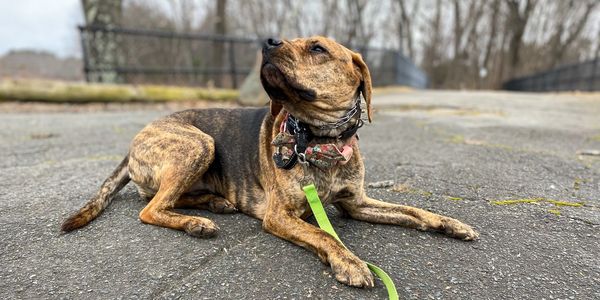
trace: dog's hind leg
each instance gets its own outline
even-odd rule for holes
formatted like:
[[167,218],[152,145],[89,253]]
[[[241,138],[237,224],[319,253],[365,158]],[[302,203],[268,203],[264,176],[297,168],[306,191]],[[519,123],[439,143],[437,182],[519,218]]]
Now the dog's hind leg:
[[153,198],[156,193],[157,192],[141,187],[142,186],[137,186],[138,193],[144,200],[149,201]]
[[175,211],[177,202],[208,169],[214,160],[215,151],[213,138],[195,127],[177,120],[163,120],[150,124],[135,137],[131,148],[130,173],[134,182],[147,190],[156,190],[156,193],[139,215],[140,220],[145,223],[184,231],[191,235],[198,237],[207,237],[214,236],[218,229],[215,223],[206,218],[181,214]]
[[173,210],[176,206],[175,204],[183,193],[182,189],[175,181],[164,178],[164,189],[161,183],[161,187],[155,196],[141,212],[139,216],[141,221],[145,223],[184,231],[193,236],[200,237],[210,237],[215,235],[218,230],[216,224],[209,219],[196,216],[189,216],[178,213]]
[[460,239],[467,240],[473,240],[478,238],[478,233],[469,226],[455,219],[429,212],[425,210],[413,207],[389,203],[364,196],[357,199],[350,199],[336,203],[336,207],[346,214],[355,219],[374,223],[389,224],[422,230],[442,232],[449,236]]
[[214,213],[225,214],[237,212],[237,210],[233,204],[226,199],[217,195],[212,194],[190,195],[187,194],[180,197],[175,204],[175,208],[191,208],[208,210]]

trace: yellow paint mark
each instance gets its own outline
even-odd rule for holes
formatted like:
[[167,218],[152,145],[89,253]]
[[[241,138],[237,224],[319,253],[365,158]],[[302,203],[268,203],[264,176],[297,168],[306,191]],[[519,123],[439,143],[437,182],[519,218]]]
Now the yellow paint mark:
[[559,210],[555,209],[550,209],[547,211],[555,215],[560,216],[560,214],[561,214]]
[[573,207],[580,207],[584,206],[584,202],[576,202],[562,201],[540,197],[538,198],[528,198],[520,199],[498,200],[492,200],[491,203],[495,205],[511,205],[527,203],[537,203],[544,202],[552,204],[557,207],[566,207],[564,206]]
[[544,200],[544,198],[533,198],[531,199],[523,199],[505,200],[491,201],[492,204],[497,205],[511,205],[525,203],[537,203]]
[[559,207],[562,206],[577,207],[581,207],[585,204],[582,202],[575,202],[561,201],[550,199],[546,199],[547,202],[554,204],[554,205]]
[[459,197],[446,196],[448,200],[456,201],[460,201],[464,199],[460,197]]

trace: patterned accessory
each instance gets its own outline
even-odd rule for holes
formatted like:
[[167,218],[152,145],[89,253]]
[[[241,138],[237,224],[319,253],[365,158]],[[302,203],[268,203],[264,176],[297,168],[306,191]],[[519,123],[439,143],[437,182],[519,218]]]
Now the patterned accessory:
[[[356,141],[356,136],[354,136],[342,147],[341,151],[338,146],[332,143],[325,144],[309,143],[304,153],[298,153],[300,162],[307,162],[315,166],[320,169],[328,169],[333,167],[339,163],[344,164],[350,160],[353,152],[352,146]],[[272,145],[276,146],[277,150],[274,156],[280,155],[281,159],[286,162],[293,158],[295,152],[294,149],[296,142],[294,136],[286,132],[280,132],[275,138],[272,143]]]
[[[351,126],[335,137],[330,137],[322,136],[322,138],[328,138],[337,140],[337,143],[319,144],[312,142],[314,136],[307,124],[297,119],[289,113],[286,114],[285,118],[280,125],[280,132],[274,139],[271,144],[277,148],[273,156],[276,167],[288,170],[293,168],[297,162],[306,165],[313,165],[322,170],[331,168],[339,163],[344,164],[349,161],[353,153],[353,145],[357,142],[358,138],[357,132],[363,125],[362,114],[363,110],[361,104],[360,97],[358,97],[352,108],[348,110],[344,116],[335,122],[322,125],[319,129],[334,129],[348,123],[358,114],[358,118],[355,124]],[[341,151],[338,146],[341,144]]]

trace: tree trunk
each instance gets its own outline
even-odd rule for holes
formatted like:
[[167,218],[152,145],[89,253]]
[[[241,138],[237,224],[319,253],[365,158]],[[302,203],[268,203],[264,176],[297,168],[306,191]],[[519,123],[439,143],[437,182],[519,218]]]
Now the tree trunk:
[[498,26],[498,17],[499,13],[498,13],[500,6],[500,0],[496,0],[492,3],[490,14],[492,18],[491,22],[491,26],[489,34],[489,38],[486,47],[484,58],[482,65],[485,68],[489,71],[489,62],[491,55],[493,45],[496,39],[497,30]]
[[[95,82],[123,82],[123,76],[117,73],[114,69],[124,62],[120,54],[117,36],[113,33],[97,31],[94,33],[84,33],[84,49],[88,64],[88,67],[101,69],[104,71],[90,73],[86,74],[87,80]],[[119,25],[122,13],[122,0],[81,0],[86,26],[115,27]]]
[[520,51],[523,41],[522,39],[530,16],[535,4],[534,0],[526,0],[524,11],[521,13],[520,6],[520,2],[516,0],[506,0],[509,8],[509,17],[511,29],[511,38],[509,44],[509,78],[512,78],[516,76],[520,65]]
[[[224,64],[225,48],[224,42],[220,41],[213,41],[213,62],[216,69],[220,71],[215,78],[215,85],[218,87],[223,87],[223,80],[224,73],[220,73],[225,71]],[[217,4],[215,17],[214,30],[215,34],[222,36],[227,35],[226,20],[226,0],[216,0],[216,4]]]
[[[564,24],[559,24],[557,31],[553,38],[554,44],[551,51],[552,55],[550,63],[549,68],[552,68],[559,64],[563,58],[566,51],[571,44],[578,38],[587,22],[591,13],[598,2],[590,2],[586,4],[586,5],[583,17],[577,18],[578,22],[574,23],[572,30],[567,30],[564,26]],[[564,42],[562,41],[562,37],[566,30],[569,33]],[[571,6],[570,9],[574,9]]]
[[462,29],[461,18],[461,12],[460,5],[458,0],[454,0],[454,56],[455,60],[459,55],[460,47],[460,42],[462,35],[463,27]]
[[408,18],[408,13],[406,9],[405,0],[397,0],[398,4],[400,8],[400,12],[401,16],[398,24],[398,32],[400,48],[402,51],[404,48],[404,44],[406,41],[406,50],[407,50],[404,54],[408,56],[409,58],[414,59],[413,36],[413,31],[411,27],[411,21],[409,17]]

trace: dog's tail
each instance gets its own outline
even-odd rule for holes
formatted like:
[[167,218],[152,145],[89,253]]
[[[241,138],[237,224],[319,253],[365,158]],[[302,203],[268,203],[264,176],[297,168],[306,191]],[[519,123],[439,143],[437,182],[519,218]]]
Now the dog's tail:
[[98,216],[110,203],[114,197],[130,180],[128,169],[128,165],[129,155],[127,155],[109,177],[105,180],[100,189],[94,197],[78,211],[66,219],[61,226],[62,231],[68,232],[86,225]]

